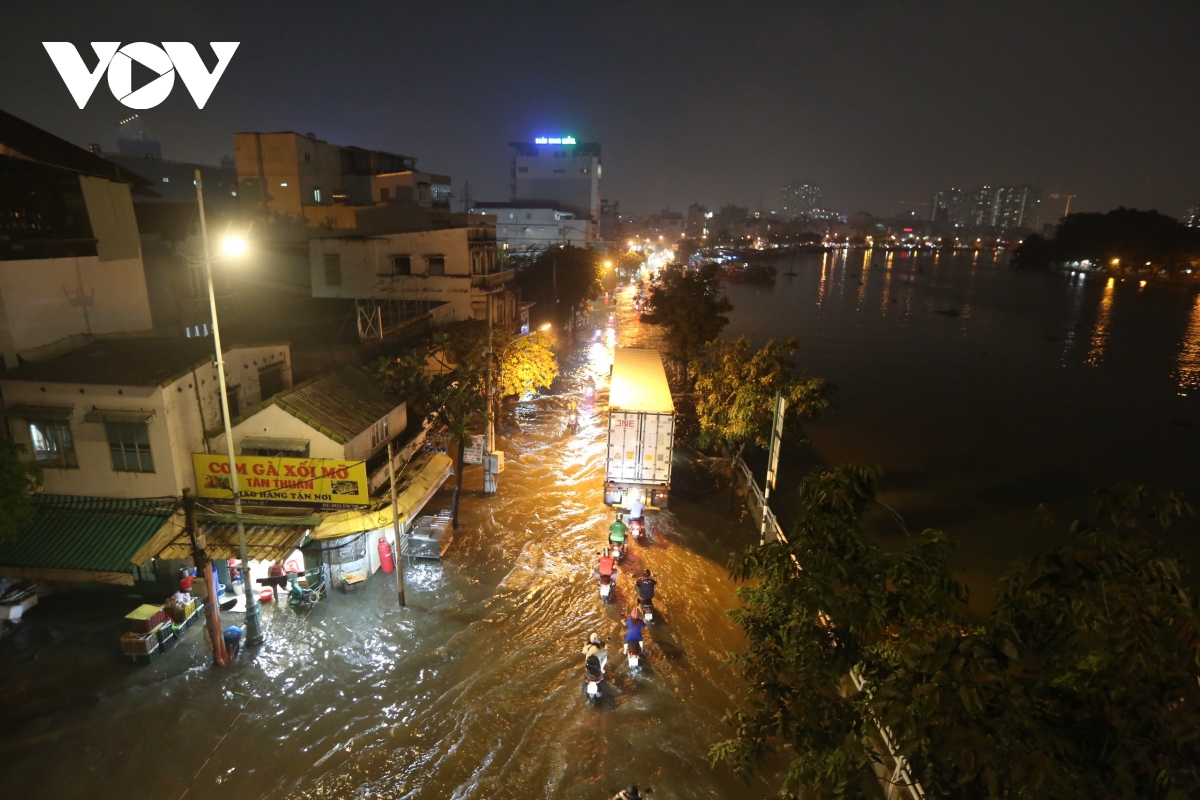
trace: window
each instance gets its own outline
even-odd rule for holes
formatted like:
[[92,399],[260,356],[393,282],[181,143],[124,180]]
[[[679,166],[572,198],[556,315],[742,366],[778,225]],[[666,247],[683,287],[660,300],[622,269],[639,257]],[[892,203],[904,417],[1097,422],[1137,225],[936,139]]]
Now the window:
[[387,441],[389,437],[389,423],[387,417],[373,424],[372,435],[371,439],[373,448],[377,447],[378,445]]
[[567,169],[563,168],[557,168],[553,169],[554,173],[565,173]]
[[162,182],[165,183],[169,183],[169,177],[164,176],[162,179]]
[[562,158],[567,156],[567,153],[564,151],[557,151],[553,153],[554,157]]
[[381,202],[388,202],[390,199],[390,192],[388,188],[380,188],[380,198]]
[[288,185],[289,184],[285,182],[281,182],[280,185],[281,187],[286,188]]
[[106,422],[106,427],[113,469],[122,472],[155,472],[150,448],[147,423],[124,423]]
[[336,253],[325,253],[324,258],[325,282],[326,286],[342,286],[342,278],[340,254]]
[[433,276],[445,276],[445,257],[441,255],[431,255],[425,257],[428,275]]
[[30,423],[30,431],[33,444],[33,450],[36,462],[44,467],[65,468],[74,468],[78,466],[69,425],[66,421],[37,421]]
[[581,174],[588,174],[589,172],[589,168],[585,167],[580,169]]
[[522,167],[518,167],[518,172],[521,173],[528,173],[530,169],[526,166],[520,166]]
[[227,386],[226,397],[230,418],[236,418],[240,413],[240,386]]
[[412,275],[411,262],[411,256],[407,255],[394,255],[392,258],[392,269],[393,275]]
[[259,371],[260,399],[266,400],[284,389],[283,362],[263,367]]
[[304,155],[304,159],[305,163],[310,163],[311,159],[311,154],[305,151]]
[[321,203],[321,189],[318,187],[313,189],[313,196],[314,202]]
[[526,220],[531,220],[532,216],[532,212],[526,212],[525,217]]

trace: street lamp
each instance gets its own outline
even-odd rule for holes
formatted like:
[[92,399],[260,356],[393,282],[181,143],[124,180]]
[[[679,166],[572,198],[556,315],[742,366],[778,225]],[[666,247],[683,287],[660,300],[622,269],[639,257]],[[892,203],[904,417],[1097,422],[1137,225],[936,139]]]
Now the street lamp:
[[[205,274],[209,299],[220,394],[220,404],[230,470],[231,490],[234,502],[234,509],[242,571],[243,591],[246,603],[245,620],[246,645],[255,646],[261,644],[264,638],[261,629],[261,611],[257,596],[250,585],[249,572],[249,560],[247,555],[238,476],[233,444],[231,420],[229,411],[224,360],[220,337],[211,264],[211,259],[203,200],[201,171],[195,170],[195,180],[199,217],[204,253]],[[225,253],[232,256],[243,254],[246,250],[246,241],[239,237],[230,236],[223,241],[222,248]]]

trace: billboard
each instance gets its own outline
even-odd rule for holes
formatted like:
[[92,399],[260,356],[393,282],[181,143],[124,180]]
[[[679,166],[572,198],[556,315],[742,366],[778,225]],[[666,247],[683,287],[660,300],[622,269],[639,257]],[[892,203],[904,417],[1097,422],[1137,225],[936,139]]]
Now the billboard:
[[[236,456],[239,487],[244,505],[298,505],[310,507],[335,508],[366,505],[369,501],[366,465],[362,462],[346,460],[255,456]],[[192,454],[199,498],[232,501],[229,460],[225,454]]]

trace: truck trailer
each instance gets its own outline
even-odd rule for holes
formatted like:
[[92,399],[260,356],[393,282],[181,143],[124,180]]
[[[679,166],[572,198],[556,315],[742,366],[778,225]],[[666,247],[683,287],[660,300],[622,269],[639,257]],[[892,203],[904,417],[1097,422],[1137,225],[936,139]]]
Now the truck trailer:
[[660,354],[655,350],[632,348],[615,348],[611,376],[606,471],[604,491],[605,504],[626,509],[635,496],[640,495],[646,506],[664,508],[668,506],[673,453],[674,405]]

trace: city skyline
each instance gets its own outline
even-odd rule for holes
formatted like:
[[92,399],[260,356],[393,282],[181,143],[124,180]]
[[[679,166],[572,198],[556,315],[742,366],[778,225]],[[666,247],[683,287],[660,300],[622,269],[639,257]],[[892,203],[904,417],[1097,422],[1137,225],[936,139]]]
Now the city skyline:
[[[826,205],[846,211],[926,210],[930,192],[947,185],[1038,185],[1049,193],[1075,194],[1073,209],[1156,208],[1177,218],[1200,198],[1193,179],[1191,143],[1200,124],[1200,98],[1194,85],[1170,80],[1195,68],[1197,59],[1183,32],[1196,29],[1200,8],[1167,2],[1146,10],[1113,3],[1092,4],[1088,15],[1017,2],[947,9],[934,3],[906,10],[868,1],[835,10],[803,7],[781,14],[759,4],[740,8],[736,16],[717,5],[674,5],[634,13],[602,8],[585,29],[549,19],[529,25],[496,8],[456,15],[454,8],[404,9],[407,27],[451,32],[396,48],[387,24],[365,30],[357,21],[365,14],[388,19],[387,7],[363,2],[344,9],[313,32],[306,4],[293,5],[291,18],[221,2],[179,12],[140,2],[90,4],[86,14],[65,14],[61,5],[27,8],[0,33],[0,107],[85,147],[91,141],[113,150],[117,123],[130,113],[102,85],[83,111],[76,107],[40,42],[96,40],[239,40],[241,45],[203,111],[179,87],[160,107],[139,112],[167,159],[213,163],[232,153],[232,133],[247,130],[313,132],[321,139],[417,155],[420,168],[454,175],[456,196],[467,179],[476,198],[506,197],[507,142],[565,135],[605,145],[605,195],[632,212],[730,202],[771,211],[781,186],[800,175],[824,187]],[[921,52],[885,32],[901,27],[924,31],[931,45]],[[638,29],[671,30],[647,48],[635,34]],[[1094,42],[1121,50],[1121,60],[1097,59]],[[514,78],[500,83],[481,78],[479,65]],[[534,47],[507,48],[520,28]],[[722,54],[710,60],[682,56],[705,51]],[[637,76],[657,71],[661,82],[640,82]]]

